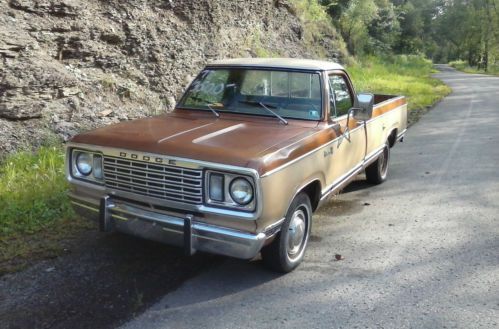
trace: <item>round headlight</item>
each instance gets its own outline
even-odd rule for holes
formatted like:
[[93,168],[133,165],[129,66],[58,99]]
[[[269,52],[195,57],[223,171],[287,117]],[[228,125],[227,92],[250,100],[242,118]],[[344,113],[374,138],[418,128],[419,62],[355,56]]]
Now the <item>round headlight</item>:
[[235,178],[230,184],[230,190],[229,188],[231,198],[237,203],[241,205],[246,205],[250,203],[253,199],[253,188],[251,184],[247,179],[243,178]]
[[90,154],[88,153],[82,153],[84,152],[77,154],[76,161],[76,165],[78,170],[81,175],[88,176],[92,171],[92,158]]

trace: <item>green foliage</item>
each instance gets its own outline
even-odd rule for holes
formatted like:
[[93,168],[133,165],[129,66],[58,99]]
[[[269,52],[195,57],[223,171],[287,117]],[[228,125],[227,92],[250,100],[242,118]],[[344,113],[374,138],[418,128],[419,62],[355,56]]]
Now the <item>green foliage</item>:
[[352,78],[355,88],[359,92],[370,92],[380,94],[403,95],[407,97],[410,110],[415,110],[422,109],[431,105],[446,95],[450,93],[450,88],[437,79],[431,78],[432,68],[432,62],[421,56],[413,55],[399,55],[397,56],[389,56],[383,59],[371,56],[362,58],[358,64],[347,67]]
[[455,68],[458,70],[468,73],[483,73],[490,74],[499,75],[499,62],[494,65],[489,66],[487,71],[473,67],[469,66],[468,62],[463,60],[457,60],[455,61],[448,62],[450,66]]
[[293,4],[298,15],[301,20],[308,23],[313,22],[320,22],[329,21],[328,13],[324,10],[327,9],[316,0],[292,0]]
[[331,18],[327,11],[327,7],[322,5],[319,0],[291,0],[295,11],[303,27],[303,32],[302,39],[307,48],[319,57],[326,58],[332,55],[325,52],[324,44],[331,40],[335,41],[335,50],[342,58],[347,59],[347,52],[342,39],[338,34]]
[[450,66],[462,71],[466,71],[471,69],[466,61],[462,60],[458,60],[449,62],[449,63]]
[[58,220],[68,218],[72,214],[67,195],[67,185],[64,173],[64,153],[60,147],[54,147],[42,146],[37,152],[21,151],[5,158],[0,164],[0,237],[20,233],[31,233],[39,230]]
[[396,9],[396,7],[390,0],[322,0],[321,3],[326,7],[329,14],[333,19],[334,24],[340,31],[348,47],[349,52],[353,55],[374,54],[383,54],[390,53],[400,34],[399,14]]
[[35,152],[24,150],[10,155],[0,161],[0,275],[18,270],[28,265],[37,259],[51,258],[63,253],[69,241],[80,234],[82,230],[92,228],[92,222],[74,215],[67,194],[67,184],[64,172],[64,153],[60,144],[47,144],[59,146],[42,146]]
[[446,3],[441,7],[441,14],[435,20],[435,26],[436,30],[435,37],[436,43],[440,46],[435,49],[433,56],[436,60],[444,62],[450,61],[458,59],[467,61],[468,66],[473,67],[478,71],[482,70],[486,72],[491,68],[493,69],[499,65],[499,0],[472,0],[470,1],[458,1]]
[[321,0],[320,2],[332,19],[333,24],[338,28],[347,44],[349,52],[353,55],[424,54],[436,62],[446,62],[458,59],[467,61],[469,66],[486,72],[498,65],[499,59],[499,0],[457,0],[453,1],[443,0]]
[[399,21],[400,17],[394,5],[389,0],[377,0],[377,15],[368,26],[368,30],[369,38],[366,47],[366,52],[372,54],[384,55],[392,52],[394,46],[400,37],[400,23]]
[[369,38],[368,27],[374,19],[378,17],[378,8],[373,0],[352,0],[340,19],[339,24],[344,38],[347,43],[349,52],[354,55],[361,54],[363,49],[365,49]]

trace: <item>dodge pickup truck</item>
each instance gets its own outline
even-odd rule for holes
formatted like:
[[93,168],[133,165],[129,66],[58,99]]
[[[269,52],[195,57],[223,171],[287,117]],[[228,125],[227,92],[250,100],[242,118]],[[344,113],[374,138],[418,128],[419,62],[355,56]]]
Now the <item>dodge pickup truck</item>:
[[337,63],[302,59],[259,59],[223,59],[207,65],[192,82],[172,112],[162,115],[124,122],[77,135],[67,145],[67,178],[70,183],[70,197],[76,212],[98,221],[101,232],[116,231],[183,247],[188,255],[198,250],[250,260],[261,253],[264,264],[277,271],[290,272],[301,263],[310,237],[313,212],[362,172],[370,183],[380,184],[387,178],[390,148],[403,139],[407,123],[407,106],[405,97],[356,93],[345,69]]

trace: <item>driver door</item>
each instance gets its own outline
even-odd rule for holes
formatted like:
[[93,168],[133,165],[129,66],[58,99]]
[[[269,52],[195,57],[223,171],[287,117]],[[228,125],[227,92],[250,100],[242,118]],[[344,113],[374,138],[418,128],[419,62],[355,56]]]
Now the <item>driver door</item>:
[[326,177],[328,187],[332,188],[348,177],[362,165],[365,156],[366,144],[366,138],[364,125],[352,117],[348,120],[348,112],[354,105],[354,93],[347,75],[341,71],[333,72],[328,75],[330,104],[329,118],[333,127],[339,127],[339,132],[340,136],[332,143],[334,157],[330,157],[330,161]]

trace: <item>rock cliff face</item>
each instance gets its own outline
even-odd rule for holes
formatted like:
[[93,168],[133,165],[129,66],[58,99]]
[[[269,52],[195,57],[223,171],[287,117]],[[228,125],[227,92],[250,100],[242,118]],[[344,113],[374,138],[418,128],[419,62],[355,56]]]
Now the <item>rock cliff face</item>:
[[[86,0],[5,0],[0,2],[0,155],[22,146],[34,146],[46,139],[55,136],[66,139],[79,131],[123,120],[161,113],[172,109],[179,94],[202,66],[208,61],[218,58],[265,55],[276,55],[288,57],[318,57],[311,46],[303,41],[303,25],[295,15],[292,4],[282,0],[233,1],[221,0]],[[335,51],[336,35],[322,35],[317,44],[328,57],[341,60],[342,54]]]

